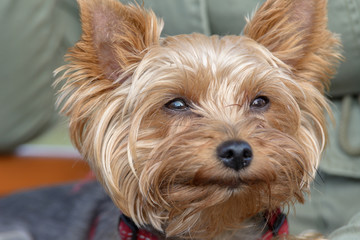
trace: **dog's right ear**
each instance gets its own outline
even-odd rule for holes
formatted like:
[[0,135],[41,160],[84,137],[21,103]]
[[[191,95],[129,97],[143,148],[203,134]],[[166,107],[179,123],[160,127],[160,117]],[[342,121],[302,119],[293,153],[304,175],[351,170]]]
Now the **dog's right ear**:
[[80,8],[82,27],[82,36],[80,40],[71,51],[69,55],[69,59],[72,64],[76,64],[82,71],[86,71],[90,78],[102,76],[107,79],[117,81],[121,83],[124,79],[119,79],[122,73],[140,62],[149,47],[159,43],[160,35],[163,25],[162,21],[157,19],[154,13],[146,10],[142,7],[138,5],[123,5],[117,0],[78,0]]
[[110,102],[109,97],[115,88],[123,84],[132,74],[148,50],[152,46],[159,44],[162,27],[162,21],[157,19],[154,13],[146,10],[138,5],[123,5],[117,0],[78,0],[80,8],[82,25],[82,34],[81,38],[66,56],[67,64],[55,70],[55,76],[62,72],[54,85],[61,85],[58,95],[57,104],[61,108],[61,112],[70,118],[70,135],[73,142],[79,150],[86,149],[84,155],[91,153],[93,139],[98,125],[99,117],[105,116],[106,108]]

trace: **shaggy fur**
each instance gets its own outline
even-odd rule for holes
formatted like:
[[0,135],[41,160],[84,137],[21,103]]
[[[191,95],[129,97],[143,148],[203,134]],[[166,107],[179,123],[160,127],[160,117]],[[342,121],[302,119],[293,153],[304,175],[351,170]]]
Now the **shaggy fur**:
[[[256,240],[265,224],[257,219],[260,214],[298,202],[304,202],[304,196],[315,174],[326,140],[326,127],[324,111],[329,109],[324,93],[340,57],[338,38],[327,30],[326,0],[269,0],[259,8],[244,29],[244,36],[207,36],[196,34],[159,38],[163,24],[152,12],[137,5],[126,6],[114,0],[79,0],[83,33],[81,40],[72,48],[67,56],[68,64],[58,70],[63,73],[57,82],[63,84],[59,97],[63,113],[70,117],[70,130],[72,141],[90,165],[116,205],[138,225],[151,228],[165,238],[220,239],[232,238],[234,232],[238,231],[238,238],[250,239],[249,234]],[[222,142],[236,139],[244,140],[252,147],[253,159],[250,166],[239,171],[227,168],[216,156],[216,149]],[[165,106],[174,99],[182,99],[189,107],[183,111],[176,111]],[[253,100],[264,96],[270,101],[267,107],[258,109],[252,107]]]

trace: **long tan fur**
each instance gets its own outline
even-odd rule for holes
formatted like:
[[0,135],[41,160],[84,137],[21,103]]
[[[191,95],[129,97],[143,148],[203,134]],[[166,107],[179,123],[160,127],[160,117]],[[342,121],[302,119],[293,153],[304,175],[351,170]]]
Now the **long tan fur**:
[[[340,41],[326,29],[326,0],[289,1],[285,0],[268,0],[255,14],[244,29],[244,36],[208,37],[200,34],[182,35],[160,39],[162,23],[152,12],[136,5],[126,6],[114,0],[79,0],[83,30],[82,38],[70,51],[67,56],[68,64],[58,70],[62,74],[57,82],[64,84],[59,95],[62,112],[69,116],[71,137],[75,145],[87,160],[117,206],[140,226],[150,226],[163,236],[198,239],[230,239],[235,231],[245,239],[257,238],[265,225],[256,219],[261,213],[304,201],[304,196],[314,176],[326,140],[326,127],[324,113],[328,106],[324,91],[340,57],[338,50]],[[215,150],[218,145],[229,139],[244,139],[252,146],[254,157],[250,167],[238,172],[228,169],[216,158]],[[191,105],[191,111],[179,114],[166,110],[163,105],[177,97],[185,98]],[[270,107],[265,111],[253,111],[250,107],[251,101],[259,95],[270,98]]]

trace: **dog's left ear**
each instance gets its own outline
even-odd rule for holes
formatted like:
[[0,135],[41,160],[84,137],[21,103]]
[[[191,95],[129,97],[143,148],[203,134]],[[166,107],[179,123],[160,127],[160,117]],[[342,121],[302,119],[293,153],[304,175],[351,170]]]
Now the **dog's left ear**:
[[340,58],[339,48],[340,42],[338,38],[327,29],[327,0],[267,0],[256,12],[255,14],[245,27],[244,31],[244,35],[249,37],[266,47],[277,57],[292,68],[294,74],[301,78],[311,81],[321,92],[329,84],[329,80],[335,72],[335,68]]

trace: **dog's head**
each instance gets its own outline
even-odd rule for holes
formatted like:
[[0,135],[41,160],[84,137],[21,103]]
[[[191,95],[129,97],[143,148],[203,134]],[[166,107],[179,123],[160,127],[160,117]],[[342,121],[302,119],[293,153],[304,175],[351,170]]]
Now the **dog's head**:
[[241,228],[244,221],[260,212],[283,206],[298,201],[303,203],[304,195],[315,173],[325,142],[326,132],[324,112],[328,107],[324,92],[339,58],[339,41],[326,28],[326,0],[306,0],[302,1],[270,0],[260,7],[246,25],[243,36],[208,37],[200,34],[183,35],[161,38],[162,21],[156,18],[154,13],[136,5],[126,6],[114,0],[79,0],[83,32],[81,40],[72,48],[67,56],[68,64],[58,71],[64,71],[60,79],[65,81],[58,100],[63,103],[63,112],[69,116],[71,137],[75,145],[87,160],[117,206],[139,225],[150,225],[160,231],[165,231],[168,236],[185,236],[211,238],[225,230]]

